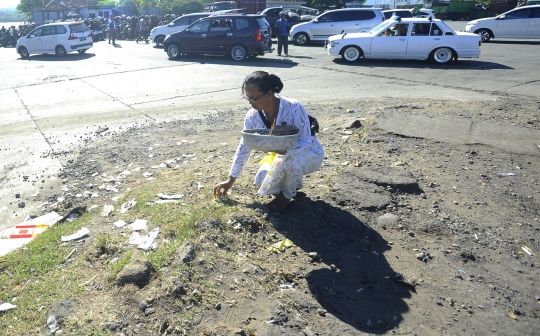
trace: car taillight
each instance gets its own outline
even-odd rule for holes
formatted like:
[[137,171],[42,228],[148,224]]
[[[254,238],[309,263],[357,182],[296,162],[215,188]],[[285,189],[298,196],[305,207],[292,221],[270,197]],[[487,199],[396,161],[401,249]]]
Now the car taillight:
[[262,41],[262,33],[260,28],[257,28],[256,39],[256,41]]
[[78,40],[78,37],[74,36],[73,37],[73,32],[70,32],[70,36],[69,36],[68,40]]

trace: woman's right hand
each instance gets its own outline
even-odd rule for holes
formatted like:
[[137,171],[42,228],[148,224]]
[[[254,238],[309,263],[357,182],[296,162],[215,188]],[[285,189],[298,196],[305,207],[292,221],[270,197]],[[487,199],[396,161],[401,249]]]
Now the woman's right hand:
[[222,196],[226,196],[228,191],[233,185],[237,178],[229,177],[229,179],[225,181],[223,181],[219,183],[214,186],[214,198],[218,198]]

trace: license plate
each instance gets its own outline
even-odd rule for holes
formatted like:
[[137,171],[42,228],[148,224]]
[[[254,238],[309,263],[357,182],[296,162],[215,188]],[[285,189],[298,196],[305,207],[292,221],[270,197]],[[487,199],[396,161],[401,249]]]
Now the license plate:
[[85,41],[86,39],[86,37],[79,37],[80,42],[81,41]]

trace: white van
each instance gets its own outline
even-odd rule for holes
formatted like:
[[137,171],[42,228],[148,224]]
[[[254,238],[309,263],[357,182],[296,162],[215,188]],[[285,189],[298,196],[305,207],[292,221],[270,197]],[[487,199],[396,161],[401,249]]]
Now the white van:
[[343,31],[349,33],[370,30],[386,20],[380,8],[348,8],[328,11],[308,22],[296,25],[291,28],[289,39],[293,41],[296,45],[305,45],[312,41],[326,41],[330,36],[339,34]]
[[166,25],[156,27],[151,30],[150,35],[150,39],[155,42],[157,47],[163,47],[163,42],[166,36],[176,32],[182,31],[186,28],[192,23],[202,18],[207,17],[214,13],[193,13],[191,14],[187,14],[177,18],[168,24]]
[[471,21],[467,23],[465,31],[475,33],[482,37],[482,42],[487,42],[493,38],[529,38],[536,39],[540,38],[540,5],[535,5],[531,6],[526,6],[518,7],[507,12],[491,18],[484,18]]

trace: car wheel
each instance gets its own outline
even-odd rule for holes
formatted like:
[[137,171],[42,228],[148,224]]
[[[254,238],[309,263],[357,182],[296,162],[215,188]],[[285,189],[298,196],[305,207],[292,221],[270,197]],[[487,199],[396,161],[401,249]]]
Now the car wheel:
[[172,43],[174,44],[170,44],[167,48],[167,54],[169,58],[174,59],[178,58],[181,54],[180,46],[176,44]]
[[20,47],[18,51],[21,57],[21,58],[25,58],[29,57],[29,54],[27,48],[23,47]]
[[442,48],[438,48],[432,52],[431,57],[430,57],[433,62],[440,64],[444,64],[449,62],[453,59],[454,55],[454,53],[451,48],[445,47],[440,47]]
[[490,31],[486,29],[480,29],[476,31],[475,32],[475,33],[481,36],[481,41],[484,42],[488,42],[491,38],[492,37]]
[[55,49],[55,53],[57,56],[62,57],[66,55],[66,51],[64,47],[62,45],[58,45]]
[[82,49],[84,50],[78,50],[79,55],[80,54],[82,54],[86,53],[87,49]]
[[247,50],[244,46],[240,45],[236,45],[231,48],[230,53],[231,58],[236,61],[241,61],[247,58]]
[[159,47],[163,47],[164,45],[164,41],[165,37],[161,35],[159,36],[155,39],[156,46]]
[[308,44],[310,39],[309,40],[309,36],[305,33],[299,33],[294,36],[294,44],[299,46],[303,46]]
[[348,46],[342,51],[342,55],[341,53],[343,59],[349,62],[355,62],[359,60],[362,55],[362,54],[359,48],[354,46]]

